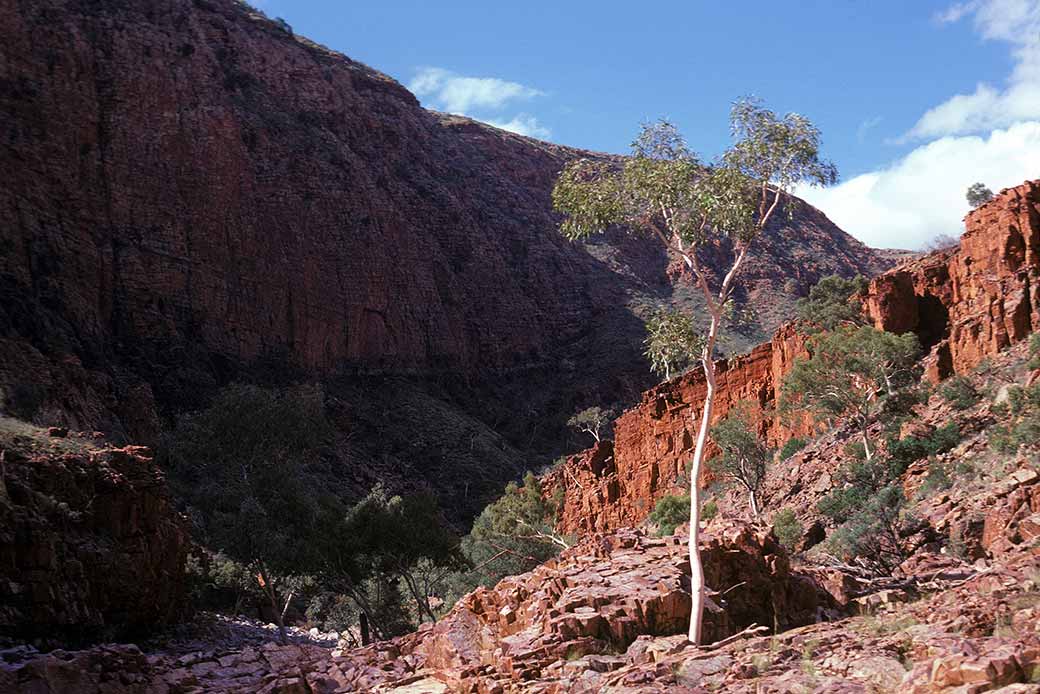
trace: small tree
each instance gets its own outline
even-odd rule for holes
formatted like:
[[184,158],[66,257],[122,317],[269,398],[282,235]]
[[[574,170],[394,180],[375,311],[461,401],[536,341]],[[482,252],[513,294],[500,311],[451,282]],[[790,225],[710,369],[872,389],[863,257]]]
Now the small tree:
[[[780,118],[753,99],[740,99],[733,105],[730,122],[735,143],[712,167],[703,166],[672,124],[666,122],[645,126],[633,145],[632,155],[620,168],[611,162],[580,159],[566,166],[553,190],[554,207],[566,215],[560,230],[570,239],[581,239],[617,224],[654,235],[668,252],[676,254],[691,271],[704,299],[708,322],[698,354],[706,379],[706,397],[699,413],[690,412],[698,430],[691,471],[689,557],[690,555],[692,600],[689,640],[700,644],[705,593],[703,570],[699,555],[700,477],[717,388],[714,355],[719,332],[752,241],[767,227],[787,190],[796,183],[829,184],[837,179],[835,166],[819,159],[820,132],[804,117],[793,113]],[[732,263],[717,277],[703,263],[700,252],[721,247],[732,248]],[[795,202],[788,199],[788,211]]]
[[170,475],[172,485],[196,524],[199,534],[210,547],[246,564],[269,603],[281,637],[285,641],[284,616],[293,592],[294,577],[309,560],[308,549],[322,502],[321,485],[308,474],[308,464],[317,460],[322,444],[331,432],[324,414],[322,393],[316,386],[279,390],[247,385],[232,385],[220,393],[206,410],[180,418],[176,430],[166,437],[160,449],[160,462]]
[[804,532],[804,528],[792,509],[786,508],[776,514],[773,523],[773,531],[780,543],[789,551],[793,551],[796,547],[803,536]]
[[658,536],[668,536],[674,534],[675,529],[689,518],[689,498],[685,495],[666,495],[657,501],[654,509],[648,516],[649,520],[658,526]]
[[871,460],[873,453],[868,432],[869,426],[886,398],[915,381],[915,364],[921,351],[916,336],[909,332],[901,336],[864,326],[857,328],[843,328],[831,333],[825,333],[811,343],[812,357],[798,360],[784,380],[781,407],[787,411],[803,406],[822,420],[842,416],[850,416],[859,426],[866,460]]
[[959,239],[951,234],[941,233],[924,244],[924,250],[930,252],[946,250],[955,248],[959,246]]
[[746,407],[739,407],[711,429],[712,438],[720,450],[720,454],[708,462],[709,469],[724,480],[735,482],[747,491],[752,515],[757,520],[760,512],[757,495],[765,476],[767,465],[772,456],[772,451],[761,442],[756,432],[752,430],[752,416]]
[[901,487],[896,483],[876,490],[866,501],[864,506],[832,534],[828,541],[828,547],[843,560],[856,559],[880,575],[890,574],[909,556],[911,549],[905,539],[915,522],[904,512],[905,500]]
[[861,325],[866,322],[863,313],[862,300],[866,293],[868,285],[867,280],[860,275],[848,280],[837,275],[831,275],[823,278],[810,289],[808,297],[797,300],[796,308],[799,319],[807,328],[831,331],[843,325]]
[[612,410],[605,410],[597,406],[579,411],[568,420],[567,424],[576,431],[589,434],[598,443],[601,439],[601,435],[604,430],[609,424],[613,415]]
[[475,521],[471,532],[462,542],[463,551],[481,576],[483,584],[492,585],[504,576],[522,573],[546,561],[571,545],[571,539],[555,531],[557,505],[554,500],[546,501],[537,477],[528,471],[521,487],[512,482],[507,485],[503,496],[485,508]]
[[670,380],[673,374],[681,373],[697,362],[697,356],[703,345],[703,339],[694,324],[693,317],[686,313],[672,309],[661,309],[646,322],[647,337],[644,343],[646,356],[650,362],[652,371],[663,376],[665,381]]
[[415,602],[419,622],[437,620],[429,601],[439,568],[445,573],[459,567],[461,557],[458,553],[458,542],[441,515],[435,498],[428,493],[422,492],[404,497],[389,495],[381,485],[377,485],[365,498],[352,508],[347,515],[341,539],[352,543],[359,558],[373,574],[384,579],[400,580]]
[[969,203],[974,209],[990,201],[994,198],[994,193],[986,186],[981,181],[973,184],[967,189],[966,198]]

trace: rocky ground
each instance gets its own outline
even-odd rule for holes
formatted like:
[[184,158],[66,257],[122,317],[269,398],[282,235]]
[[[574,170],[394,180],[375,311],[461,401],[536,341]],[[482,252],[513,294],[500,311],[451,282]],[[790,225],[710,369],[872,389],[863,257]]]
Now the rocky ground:
[[805,559],[789,560],[767,528],[719,518],[707,526],[704,549],[707,580],[714,593],[707,615],[707,635],[717,646],[695,648],[683,637],[689,603],[684,535],[660,539],[632,529],[594,536],[532,572],[471,593],[442,620],[408,636],[353,650],[298,630],[289,646],[273,643],[273,632],[239,623],[216,624],[198,641],[185,639],[150,653],[130,645],[99,646],[85,651],[40,653],[24,646],[0,652],[0,690],[16,692],[394,692],[405,694],[452,692],[928,692],[1040,692],[1040,534],[1036,522],[1040,507],[1040,481],[1035,458],[1021,457],[1017,467],[981,488],[950,489],[919,507],[948,508],[941,518],[953,518],[968,500],[991,509],[980,558],[960,558],[942,550],[916,554],[892,577],[870,579],[854,568]]

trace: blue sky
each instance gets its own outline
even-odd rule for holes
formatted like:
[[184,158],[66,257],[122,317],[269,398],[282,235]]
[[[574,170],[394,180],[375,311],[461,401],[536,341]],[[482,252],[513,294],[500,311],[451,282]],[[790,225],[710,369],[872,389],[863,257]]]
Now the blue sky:
[[743,94],[756,94],[777,111],[798,111],[811,117],[823,130],[826,155],[838,164],[844,183],[827,191],[799,191],[850,232],[873,245],[915,247],[940,233],[959,234],[966,185],[980,179],[995,189],[1040,176],[1040,0],[978,0],[956,3],[945,0],[802,0],[796,3],[736,3],[695,0],[643,3],[653,8],[635,14],[632,3],[534,0],[524,4],[468,1],[263,0],[257,3],[268,15],[284,17],[298,32],[389,74],[414,91],[428,107],[461,113],[520,132],[567,145],[623,153],[641,121],[664,116],[678,123],[693,147],[710,159],[728,144],[727,117],[730,101]]

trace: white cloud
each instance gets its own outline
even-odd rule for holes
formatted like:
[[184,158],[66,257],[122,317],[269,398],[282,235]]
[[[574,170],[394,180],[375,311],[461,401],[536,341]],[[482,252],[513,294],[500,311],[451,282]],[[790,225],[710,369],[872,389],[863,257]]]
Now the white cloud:
[[528,114],[521,113],[512,118],[511,120],[505,121],[494,119],[485,119],[485,122],[499,128],[522,135],[542,139],[546,139],[551,136],[551,131],[538,122],[537,118]]
[[977,84],[973,93],[956,95],[926,112],[903,139],[924,139],[949,135],[984,132],[996,128],[1003,128],[1018,122],[1040,118],[1040,0],[976,0],[956,4],[935,16],[940,23],[952,23],[972,15],[975,28],[986,39],[1011,43],[1015,66],[1004,89],[984,83]]
[[521,134],[545,139],[551,135],[551,131],[530,114],[520,113],[510,116],[501,112],[518,102],[524,102],[546,94],[542,91],[522,84],[493,77],[476,77],[464,76],[438,67],[423,67],[409,83],[408,88],[430,106],[453,114],[469,116],[507,130]]
[[919,147],[886,169],[864,174],[828,189],[802,188],[795,193],[823,211],[840,227],[872,247],[919,248],[939,234],[948,234],[958,238],[963,231],[962,217],[970,210],[964,196],[968,186],[980,180],[995,191],[1040,177],[1040,122],[1029,122],[994,131],[985,137],[972,136],[944,137]]
[[462,76],[440,68],[428,67],[421,69],[409,85],[409,89],[420,97],[427,97],[446,111],[459,114],[464,114],[475,108],[501,108],[511,101],[518,100],[526,100],[544,94],[540,91],[518,83],[490,77],[474,77]]

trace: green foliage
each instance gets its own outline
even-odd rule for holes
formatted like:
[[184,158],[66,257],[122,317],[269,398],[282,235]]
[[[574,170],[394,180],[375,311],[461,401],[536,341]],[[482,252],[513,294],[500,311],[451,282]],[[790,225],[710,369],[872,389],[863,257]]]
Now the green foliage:
[[783,396],[787,407],[796,407],[795,399],[800,397],[800,403],[822,419],[848,414],[864,420],[877,411],[884,398],[911,384],[915,376],[914,368],[920,349],[916,336],[909,332],[901,336],[877,330],[867,325],[856,328],[844,328],[817,337],[811,344],[812,357],[798,360],[784,381]]
[[430,600],[437,591],[436,581],[430,580],[433,576],[460,568],[463,562],[456,537],[448,528],[432,495],[426,492],[415,493],[406,497],[390,496],[380,484],[347,513],[337,537],[330,537],[329,541],[344,543],[354,557],[354,562],[364,567],[370,581],[376,581],[377,595],[392,595],[391,585],[399,581],[399,589],[410,596],[415,603],[417,620],[435,620]]
[[818,510],[838,523],[845,523],[866,507],[877,490],[894,483],[910,464],[926,457],[948,452],[960,441],[960,434],[956,423],[950,422],[926,437],[907,437],[901,440],[890,439],[887,444],[888,456],[877,456],[867,461],[860,445],[847,452],[851,457],[836,472],[837,487],[819,502]]
[[309,469],[319,460],[321,447],[330,434],[319,387],[268,389],[250,385],[233,385],[223,390],[206,410],[179,418],[176,429],[166,437],[160,448],[159,461],[170,477],[171,485],[197,527],[198,537],[210,547],[248,565],[277,574],[291,574],[307,563],[308,538],[314,535],[316,515],[324,501],[320,492],[322,486]]
[[890,482],[897,476],[886,460],[876,457],[868,462],[861,456],[841,464],[834,478],[837,484],[833,490],[819,502],[817,508],[824,515],[839,523],[844,523],[866,506],[872,495]]
[[203,577],[202,598],[234,594],[236,603],[259,592],[279,616],[288,598],[308,606],[318,620],[331,623],[365,611],[376,634],[384,638],[410,631],[416,622],[434,618],[430,598],[441,588],[435,578],[462,566],[457,540],[444,521],[431,494],[421,492],[404,497],[391,496],[379,485],[360,501],[349,507],[329,491],[321,460],[323,447],[332,434],[325,416],[322,391],[317,387],[268,388],[235,384],[223,390],[206,410],[182,417],[160,447],[160,461],[170,476],[171,484],[196,526],[196,537],[216,553]]
[[506,486],[503,496],[488,506],[475,521],[471,532],[462,542],[463,552],[478,570],[478,581],[484,585],[492,585],[504,576],[523,573],[551,558],[570,545],[570,540],[555,531],[555,523],[558,507],[556,503],[546,501],[538,478],[528,472],[521,487],[511,482]]
[[887,445],[890,464],[896,475],[903,473],[910,464],[916,461],[932,455],[936,455],[950,451],[959,443],[961,438],[957,422],[949,422],[943,426],[937,429],[929,437],[907,437],[901,440],[890,440]]
[[967,190],[966,197],[969,204],[974,208],[978,207],[994,198],[993,192],[981,182],[973,183]]
[[913,384],[916,377],[916,362],[921,350],[916,337],[911,332],[900,336],[867,326],[840,328],[836,331],[819,335],[810,343],[811,357],[797,360],[784,380],[781,398],[781,410],[789,412],[801,408],[806,409],[822,420],[848,415],[859,425],[867,446],[867,427],[887,399]]
[[797,437],[793,437],[786,442],[781,449],[780,454],[781,460],[787,460],[788,459],[806,447],[809,442],[807,439]]
[[1033,334],[1030,339],[1029,346],[1030,361],[1028,362],[1027,367],[1031,369],[1040,369],[1040,332]]
[[602,408],[595,406],[579,411],[567,421],[568,426],[577,431],[586,433],[592,436],[596,442],[599,442],[605,429],[609,428],[610,421],[614,414],[612,410]]
[[958,410],[965,410],[975,405],[980,400],[980,395],[974,387],[969,379],[960,375],[949,378],[941,387],[940,392],[943,398]]
[[690,520],[690,495],[667,495],[659,499],[649,517],[650,521],[658,526],[658,536],[668,536],[674,534],[676,527]]
[[[1027,388],[1016,386],[1009,389],[1006,407],[1005,423],[994,426],[990,431],[990,440],[999,451],[1013,454],[1021,445],[1036,446],[1040,441],[1040,382]],[[999,411],[994,407],[994,413]]]
[[717,516],[719,511],[717,502],[714,499],[706,501],[702,506],[701,513],[701,519],[704,521],[709,521]]
[[697,332],[691,315],[680,311],[669,309],[660,309],[646,322],[647,336],[644,342],[645,350],[644,354],[650,362],[652,371],[663,376],[665,380],[670,379],[672,375],[682,373],[695,364],[704,347],[703,337]]
[[849,280],[835,274],[823,278],[810,289],[809,296],[797,301],[796,308],[799,319],[806,328],[832,331],[843,326],[861,325],[865,323],[861,302],[868,286],[867,280],[861,275]]
[[786,508],[776,514],[773,523],[773,530],[779,541],[788,551],[793,551],[804,534],[804,528],[792,509]]
[[748,492],[753,515],[757,517],[759,512],[757,493],[764,479],[768,462],[772,457],[772,452],[759,438],[756,432],[752,430],[752,416],[748,408],[736,408],[730,414],[711,429],[711,437],[720,450],[720,454],[708,462],[709,469],[721,480],[737,483]]
[[792,112],[781,118],[771,111],[763,107],[760,101],[750,96],[736,100],[731,110],[731,132],[737,142],[724,156],[725,161],[752,180],[770,182],[785,190],[798,183],[825,186],[837,182],[837,171],[834,164],[819,159],[820,132],[806,117]]
[[862,507],[837,529],[828,539],[827,546],[835,555],[846,561],[856,559],[883,574],[890,574],[908,555],[909,550],[904,539],[913,521],[903,513],[905,501],[899,484],[892,484],[874,492]]

